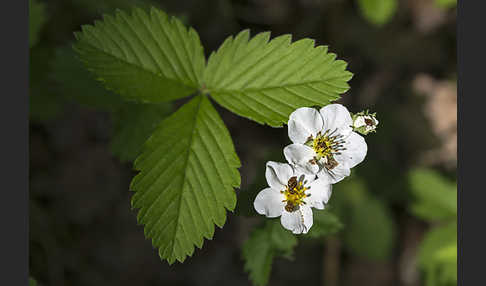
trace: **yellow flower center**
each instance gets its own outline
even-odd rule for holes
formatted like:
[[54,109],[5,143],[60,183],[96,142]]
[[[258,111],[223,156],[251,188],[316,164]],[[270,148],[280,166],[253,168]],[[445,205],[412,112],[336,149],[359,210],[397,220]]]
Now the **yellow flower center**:
[[305,187],[305,183],[307,183],[303,181],[304,176],[301,176],[298,181],[296,176],[292,176],[289,180],[285,190],[281,191],[282,195],[283,193],[286,199],[282,201],[287,203],[285,207],[285,211],[292,212],[298,210],[300,205],[305,204],[304,199],[305,198],[310,196],[310,194],[305,194],[306,189],[307,191],[311,187]]
[[343,148],[344,140],[342,140],[343,135],[334,135],[335,131],[329,133],[329,129],[323,134],[321,136],[321,132],[317,132],[316,138],[308,138],[310,139],[306,144],[313,148],[313,149],[317,155],[315,159],[319,160],[322,158],[331,158],[335,155],[339,155],[341,150],[346,150]]

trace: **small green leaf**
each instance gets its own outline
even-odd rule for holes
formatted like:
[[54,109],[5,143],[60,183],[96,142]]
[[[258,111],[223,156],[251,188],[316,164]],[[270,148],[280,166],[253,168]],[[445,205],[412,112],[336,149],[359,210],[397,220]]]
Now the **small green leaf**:
[[30,48],[37,44],[42,26],[44,25],[47,19],[46,6],[44,3],[41,3],[36,0],[29,0],[29,46]]
[[117,95],[105,89],[100,82],[96,81],[94,76],[83,65],[81,61],[77,58],[75,53],[70,46],[64,46],[56,50],[55,56],[51,64],[51,71],[50,78],[57,83],[56,87],[59,93],[62,97],[76,102],[84,106],[96,109],[111,111],[123,105],[122,99]]
[[114,16],[104,14],[103,21],[95,21],[94,26],[88,25],[82,27],[82,32],[75,32],[77,41],[73,46],[87,67],[96,74],[98,80],[102,81],[108,89],[112,89],[127,99],[153,103],[169,101],[187,96],[193,93],[200,87],[205,64],[203,49],[196,31],[191,28],[184,27],[180,20],[173,17],[169,18],[163,11],[152,8],[149,15],[141,9],[135,8],[130,15],[118,9]]
[[336,233],[343,228],[343,224],[340,221],[337,216],[326,209],[325,210],[321,210],[313,209],[313,225],[309,232],[304,237],[314,238],[318,238],[330,235]]
[[133,161],[139,154],[142,149],[143,144],[153,132],[164,117],[168,115],[172,109],[170,103],[163,103],[159,104],[125,104],[112,113],[114,125],[113,135],[110,146],[113,154],[119,158],[121,162]]
[[258,228],[252,231],[248,240],[244,244],[242,248],[242,255],[245,262],[244,268],[249,274],[250,279],[254,285],[263,286],[267,284],[270,276],[273,259],[277,256],[281,256],[289,258],[292,256],[293,250],[297,243],[297,239],[291,232],[284,229],[280,224],[280,219],[267,220],[264,227]]
[[31,277],[29,277],[29,286],[37,286],[37,281]]
[[395,13],[397,9],[398,4],[397,0],[358,0],[358,4],[361,12],[364,17],[371,23],[378,26],[381,26],[387,23]]
[[204,77],[204,81],[212,97],[221,105],[239,115],[255,121],[277,127],[288,121],[289,114],[299,107],[316,105],[321,106],[328,104],[332,101],[339,99],[340,95],[348,90],[349,86],[347,82],[353,74],[346,70],[346,61],[336,60],[336,55],[328,52],[328,48],[324,46],[315,46],[314,40],[304,39],[291,43],[291,35],[283,35],[270,40],[270,32],[259,33],[250,40],[249,30],[244,30],[235,37],[228,37],[218,50],[210,55]]
[[137,218],[139,223],[144,225],[145,237],[152,239],[152,244],[159,248],[159,256],[170,264],[176,260],[183,262],[187,256],[192,256],[195,246],[202,248],[204,238],[211,239],[214,233],[214,224],[222,228],[226,220],[226,210],[233,210],[236,203],[236,196],[233,188],[240,186],[240,176],[238,170],[240,162],[237,156],[229,133],[220,117],[206,96],[199,95],[184,105],[172,115],[162,121],[156,130],[145,143],[141,154],[136,160],[133,167],[141,172],[133,179],[130,187],[135,193],[132,198],[132,207],[139,210]]
[[457,185],[454,183],[446,179],[435,171],[427,169],[416,169],[411,171],[409,178],[411,190],[416,199],[415,200],[411,207],[411,211],[417,216],[428,221],[434,221],[455,218],[457,214]]

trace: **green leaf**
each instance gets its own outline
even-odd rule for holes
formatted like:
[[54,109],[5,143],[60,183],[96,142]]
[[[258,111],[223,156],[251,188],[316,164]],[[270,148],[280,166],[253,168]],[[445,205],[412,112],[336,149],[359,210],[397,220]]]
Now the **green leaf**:
[[356,205],[351,209],[352,213],[350,221],[346,226],[345,239],[346,246],[350,252],[358,256],[364,257],[375,260],[386,260],[391,256],[394,247],[396,235],[396,227],[391,213],[382,202],[370,197],[365,200],[362,204]]
[[313,209],[313,225],[305,237],[314,238],[319,238],[330,235],[336,233],[343,228],[343,224],[340,221],[337,216],[326,209],[325,210],[321,210]]
[[454,285],[457,281],[457,221],[454,221],[446,225],[433,228],[433,229],[427,232],[422,242],[419,247],[418,258],[419,267],[426,273],[426,285]]
[[42,27],[45,23],[47,19],[46,6],[44,3],[41,3],[36,0],[29,0],[29,48],[30,48],[37,44],[39,38],[39,34]]
[[132,161],[138,156],[142,149],[143,144],[153,132],[164,117],[168,115],[172,109],[170,104],[166,103],[159,104],[125,104],[116,110],[112,115],[114,126],[113,135],[110,146],[113,154],[119,158],[121,162]]
[[83,65],[81,61],[77,58],[75,53],[70,46],[64,46],[56,50],[55,56],[51,64],[51,69],[50,78],[57,83],[56,87],[60,95],[65,98],[76,102],[84,106],[96,109],[111,111],[123,105],[122,99],[117,95],[105,89],[100,82],[96,81],[93,75]]
[[244,270],[249,272],[249,276],[254,285],[261,286],[266,285],[269,279],[273,260],[278,255],[289,258],[292,256],[293,250],[297,243],[297,239],[291,232],[284,229],[280,224],[280,219],[267,220],[264,227],[258,228],[252,231],[248,240],[244,244],[242,248],[242,256],[245,261]]
[[82,32],[75,32],[77,41],[73,46],[87,67],[96,74],[98,80],[102,81],[108,89],[112,89],[127,99],[143,102],[164,102],[187,96],[195,92],[200,86],[205,64],[203,49],[196,31],[184,27],[180,20],[173,17],[169,18],[163,11],[152,8],[149,15],[141,9],[135,8],[131,15],[119,10],[113,16],[104,14],[103,21],[95,21],[94,26],[88,25],[82,26]]
[[31,277],[29,277],[29,286],[37,286],[37,281]]
[[210,55],[204,77],[204,81],[207,86],[207,90],[218,103],[237,114],[255,121],[277,127],[288,121],[289,114],[299,107],[316,105],[321,106],[338,99],[339,95],[347,91],[349,87],[347,82],[353,74],[346,70],[346,62],[339,60],[335,60],[336,55],[328,52],[328,48],[324,46],[314,46],[314,40],[304,39],[291,43],[291,35],[280,36],[269,41],[270,32],[259,33],[250,40],[249,30],[244,30],[235,37],[228,37],[218,50]]
[[358,4],[361,12],[364,17],[371,23],[377,26],[381,26],[387,23],[395,13],[397,9],[398,4],[397,0],[358,0]]
[[203,244],[203,238],[211,239],[214,233],[214,224],[220,227],[224,225],[226,218],[226,209],[233,210],[236,203],[236,196],[233,188],[240,186],[240,176],[237,169],[240,165],[230,135],[218,114],[205,95],[199,95],[184,105],[172,115],[162,121],[157,129],[145,143],[141,154],[136,160],[133,167],[141,172],[132,180],[130,188],[136,192],[132,198],[132,207],[139,210],[137,218],[139,223],[144,225],[145,236],[152,239],[152,244],[159,248],[159,256],[172,264],[176,260],[183,262],[187,256],[192,256],[195,244],[200,249]]
[[416,199],[411,206],[411,211],[417,216],[428,221],[433,221],[456,218],[457,213],[457,187],[456,183],[451,182],[435,171],[421,168],[412,170],[409,176],[409,179],[411,190]]

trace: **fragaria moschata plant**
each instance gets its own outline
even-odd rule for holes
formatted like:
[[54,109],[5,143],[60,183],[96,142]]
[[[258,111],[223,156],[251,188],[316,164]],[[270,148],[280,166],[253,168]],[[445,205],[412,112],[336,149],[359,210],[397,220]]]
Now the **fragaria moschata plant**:
[[[194,252],[195,246],[202,248],[205,239],[212,239],[216,226],[221,227],[225,224],[227,210],[234,211],[236,203],[235,188],[240,187],[241,179],[238,169],[241,165],[228,130],[214,107],[214,102],[236,114],[262,124],[277,128],[289,123],[289,135],[294,144],[286,148],[285,155],[290,164],[268,162],[266,178],[270,187],[260,193],[254,203],[257,212],[272,217],[279,217],[283,226],[294,233],[307,233],[315,222],[311,208],[323,209],[329,200],[331,185],[349,174],[349,169],[362,161],[366,153],[365,141],[350,128],[353,123],[347,109],[339,105],[328,105],[348,90],[352,73],[346,70],[347,63],[337,59],[335,54],[328,52],[328,46],[316,46],[314,40],[307,38],[292,42],[291,35],[282,35],[271,39],[268,31],[251,36],[248,29],[229,37],[206,59],[198,34],[194,29],[185,27],[181,21],[153,7],[149,12],[136,8],[130,13],[119,11],[89,25],[82,26],[81,31],[75,33],[76,41],[73,46],[79,58],[104,86],[128,102],[143,103],[145,107],[191,96],[179,109],[158,123],[135,160],[134,167],[138,172],[129,186],[134,193],[131,202],[134,209],[138,210],[137,221],[144,226],[144,234],[158,250],[159,255],[169,263],[182,262]],[[273,255],[277,252],[295,246],[296,241],[291,232],[271,223],[244,247],[245,259],[254,259],[254,255]],[[254,282],[263,285],[270,268],[251,262],[245,266]],[[266,251],[254,251],[252,243],[268,243]],[[308,106],[323,107],[320,113]]]

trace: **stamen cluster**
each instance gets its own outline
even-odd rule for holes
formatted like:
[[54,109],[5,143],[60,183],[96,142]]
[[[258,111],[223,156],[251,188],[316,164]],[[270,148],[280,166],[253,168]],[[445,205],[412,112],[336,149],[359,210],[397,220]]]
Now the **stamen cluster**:
[[301,176],[298,181],[296,176],[292,176],[289,180],[286,186],[285,190],[279,192],[285,195],[285,200],[282,202],[286,202],[285,209],[286,211],[291,212],[298,210],[300,205],[305,204],[304,198],[311,196],[311,193],[305,194],[306,190],[310,189],[310,186],[305,188],[307,181],[303,181],[304,176]]

